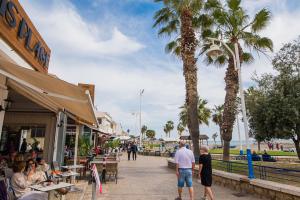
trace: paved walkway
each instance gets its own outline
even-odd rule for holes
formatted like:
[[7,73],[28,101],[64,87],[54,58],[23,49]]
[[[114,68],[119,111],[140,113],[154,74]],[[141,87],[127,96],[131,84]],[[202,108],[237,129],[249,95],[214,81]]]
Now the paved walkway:
[[[167,168],[167,163],[166,158],[142,156],[138,156],[137,161],[127,161],[123,155],[119,168],[119,181],[117,185],[113,181],[103,184],[103,194],[99,195],[98,199],[109,200],[173,200],[177,197],[176,176],[174,170]],[[213,189],[217,200],[252,200],[257,198],[249,196],[238,197],[237,192],[223,187],[213,186]],[[199,200],[202,195],[202,187],[195,179],[194,184],[194,188],[196,197],[195,200]],[[84,199],[89,200],[91,199],[91,189],[90,185],[87,189]],[[185,189],[183,199],[188,200],[188,194],[187,189]]]

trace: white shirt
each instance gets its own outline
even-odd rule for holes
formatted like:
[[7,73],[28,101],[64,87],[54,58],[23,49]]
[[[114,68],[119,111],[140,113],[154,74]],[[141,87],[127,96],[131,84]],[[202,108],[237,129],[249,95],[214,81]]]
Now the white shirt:
[[179,168],[184,169],[191,169],[192,167],[192,163],[195,163],[195,158],[193,152],[185,147],[182,147],[176,152],[175,157],[175,163],[179,165]]

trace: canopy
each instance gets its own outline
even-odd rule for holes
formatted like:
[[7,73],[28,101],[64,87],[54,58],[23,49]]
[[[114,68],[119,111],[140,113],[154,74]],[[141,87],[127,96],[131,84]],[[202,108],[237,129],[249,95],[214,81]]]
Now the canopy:
[[21,67],[17,65],[7,61],[0,57],[0,74],[1,74],[7,77],[7,86],[13,89],[31,100],[44,107],[54,112],[64,111],[71,117],[77,121],[94,127],[98,125],[93,106],[90,97],[89,93],[85,91],[81,88],[79,86],[68,83],[54,76],[49,75],[45,74]]

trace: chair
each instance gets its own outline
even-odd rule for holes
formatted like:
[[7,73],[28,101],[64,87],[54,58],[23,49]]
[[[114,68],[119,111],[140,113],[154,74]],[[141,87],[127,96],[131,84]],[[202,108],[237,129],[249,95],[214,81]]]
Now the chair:
[[118,174],[118,163],[107,163],[106,166],[106,173],[109,177],[109,180],[111,176],[114,176],[116,184],[117,184]]
[[95,164],[99,175],[100,180],[104,182],[106,182],[105,178],[106,174],[106,169],[103,164]]

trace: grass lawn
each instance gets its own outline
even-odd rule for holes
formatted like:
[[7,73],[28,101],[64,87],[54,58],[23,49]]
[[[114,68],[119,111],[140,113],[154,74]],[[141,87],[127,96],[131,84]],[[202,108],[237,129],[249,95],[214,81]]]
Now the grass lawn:
[[[267,151],[269,155],[274,156],[296,156],[298,155],[294,152],[290,152],[274,151]],[[210,152],[212,154],[221,154],[223,153],[223,149],[211,149]],[[230,154],[235,155],[239,155],[239,149],[231,149],[230,152]],[[263,151],[259,151],[261,152],[256,152],[259,154],[263,154]],[[244,150],[244,154],[246,154],[246,150]]]

